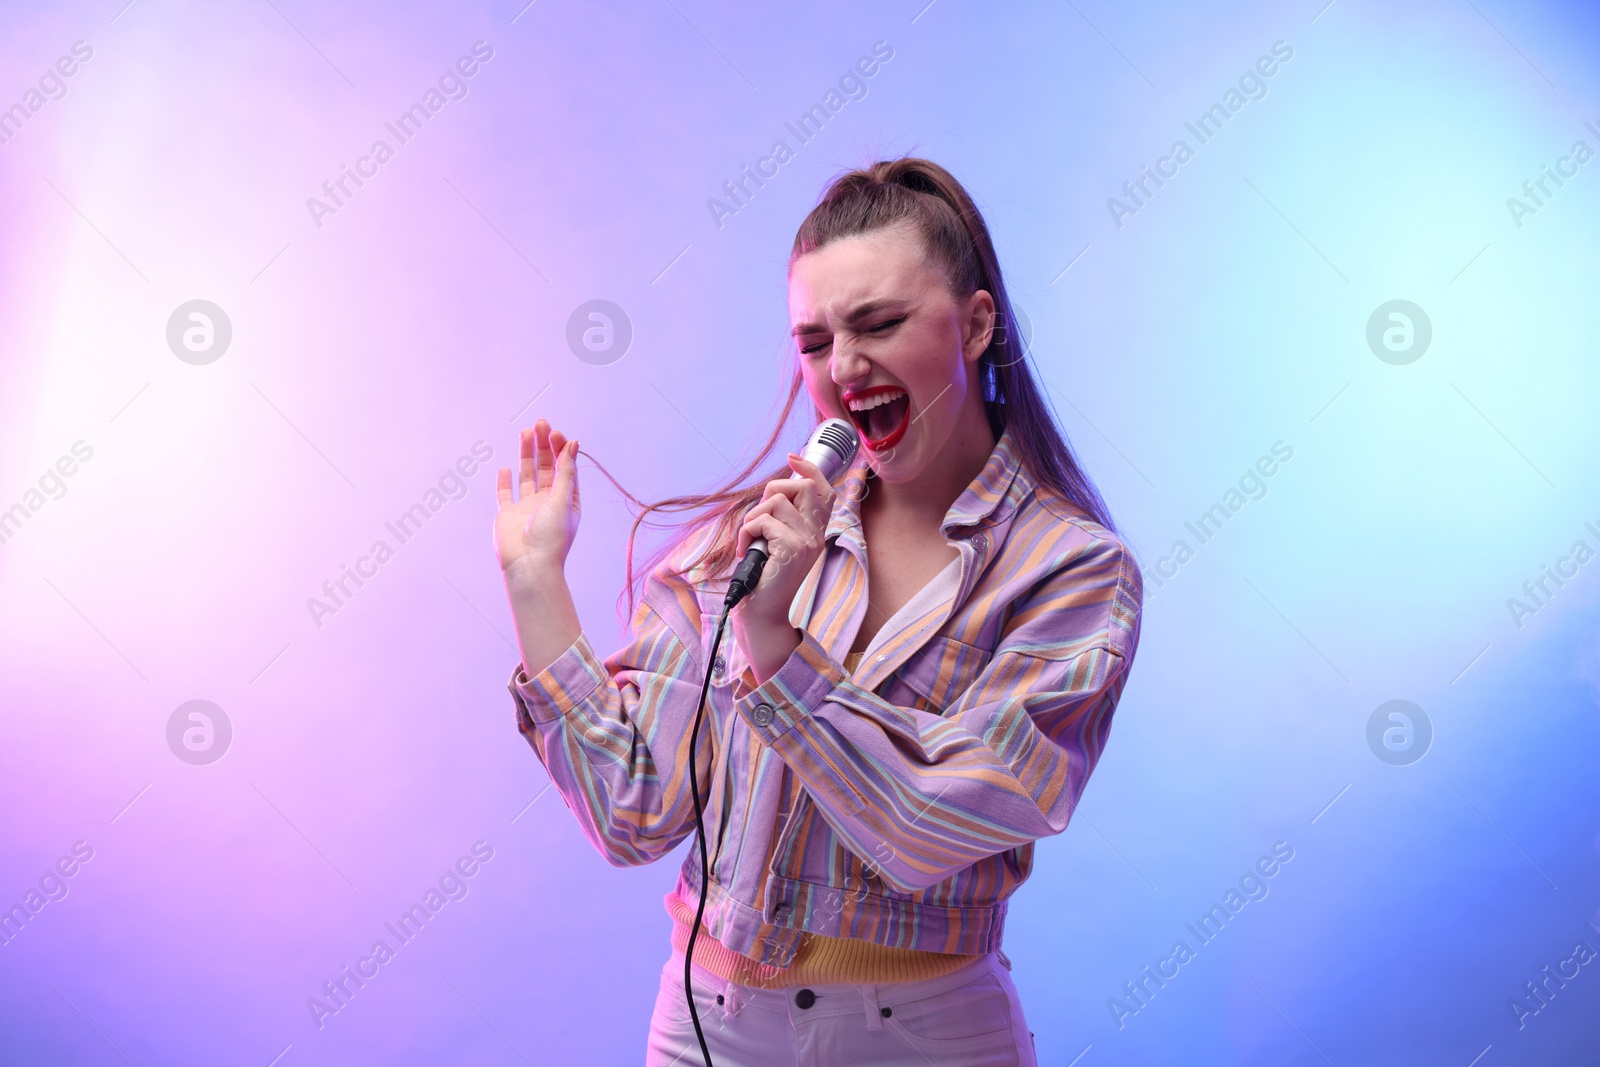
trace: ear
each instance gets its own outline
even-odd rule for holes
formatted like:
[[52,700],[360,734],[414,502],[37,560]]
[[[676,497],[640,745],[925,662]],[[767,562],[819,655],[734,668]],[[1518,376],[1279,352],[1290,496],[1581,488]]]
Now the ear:
[[975,363],[989,347],[998,323],[993,296],[985,290],[978,289],[963,303],[963,359],[969,363]]

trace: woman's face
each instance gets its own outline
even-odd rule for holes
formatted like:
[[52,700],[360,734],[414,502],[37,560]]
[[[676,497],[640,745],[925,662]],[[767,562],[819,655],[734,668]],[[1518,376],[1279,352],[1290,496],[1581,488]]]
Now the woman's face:
[[789,312],[807,389],[817,408],[827,416],[847,419],[857,427],[864,454],[883,481],[897,483],[912,481],[945,447],[965,419],[969,429],[975,417],[986,430],[978,374],[978,359],[989,342],[994,316],[993,298],[983,289],[958,302],[940,270],[925,258],[921,236],[906,224],[832,242],[793,261],[789,278]]

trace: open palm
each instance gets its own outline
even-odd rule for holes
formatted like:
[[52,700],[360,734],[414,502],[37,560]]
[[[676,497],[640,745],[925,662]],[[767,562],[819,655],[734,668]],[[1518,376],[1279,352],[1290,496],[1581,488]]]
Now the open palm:
[[513,499],[511,469],[499,468],[496,486],[498,511],[495,522],[495,543],[502,570],[508,575],[525,568],[551,566],[560,569],[576,535],[581,509],[575,466],[578,442],[570,441],[540,418],[533,429],[521,432],[519,486],[517,498]]

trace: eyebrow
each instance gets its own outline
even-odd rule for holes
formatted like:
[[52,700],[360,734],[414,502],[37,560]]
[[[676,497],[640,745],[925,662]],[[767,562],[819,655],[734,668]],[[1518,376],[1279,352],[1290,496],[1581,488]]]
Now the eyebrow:
[[[861,303],[845,317],[846,324],[853,325],[888,307],[902,306],[905,301],[895,298],[882,298]],[[795,326],[791,332],[791,337],[806,334],[825,332],[827,327],[821,324],[809,322],[804,322]]]

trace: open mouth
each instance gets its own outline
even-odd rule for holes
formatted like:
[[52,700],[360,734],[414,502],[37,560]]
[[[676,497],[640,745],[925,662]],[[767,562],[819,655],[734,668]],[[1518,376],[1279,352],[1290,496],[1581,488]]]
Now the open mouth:
[[874,452],[880,452],[894,446],[904,435],[910,424],[909,396],[906,391],[894,386],[877,386],[846,398],[846,405],[852,420],[858,429],[865,445]]

